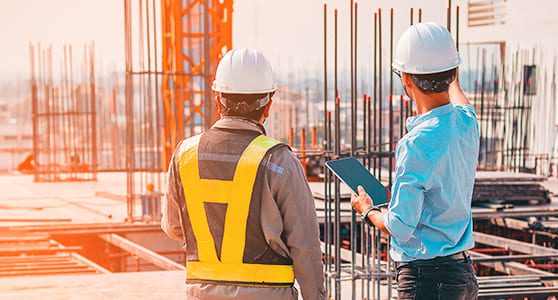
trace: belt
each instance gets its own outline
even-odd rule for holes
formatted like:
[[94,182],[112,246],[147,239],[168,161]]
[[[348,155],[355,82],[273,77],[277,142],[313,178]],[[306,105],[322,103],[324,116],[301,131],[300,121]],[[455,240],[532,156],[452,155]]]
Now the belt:
[[396,267],[398,267],[406,265],[435,265],[441,263],[457,261],[466,261],[464,262],[470,261],[470,257],[465,251],[461,251],[461,252],[446,256],[435,257],[430,259],[420,259],[412,261],[406,262],[396,262]]

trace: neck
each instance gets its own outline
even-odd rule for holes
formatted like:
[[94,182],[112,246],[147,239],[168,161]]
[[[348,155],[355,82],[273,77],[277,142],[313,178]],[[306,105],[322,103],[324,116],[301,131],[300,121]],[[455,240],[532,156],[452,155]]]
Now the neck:
[[447,92],[443,93],[427,94],[422,94],[415,95],[414,99],[416,103],[417,107],[417,113],[420,115],[428,112],[438,107],[449,104],[450,102],[449,94]]

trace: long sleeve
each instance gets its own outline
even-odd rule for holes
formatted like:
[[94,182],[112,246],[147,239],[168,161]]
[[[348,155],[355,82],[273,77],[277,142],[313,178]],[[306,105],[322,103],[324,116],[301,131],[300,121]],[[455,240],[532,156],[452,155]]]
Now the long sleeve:
[[425,197],[425,193],[429,186],[432,164],[419,145],[411,142],[405,142],[398,147],[396,172],[395,179],[392,189],[392,197],[388,211],[384,218],[384,224],[393,237],[400,243],[405,243],[410,239],[419,222]]
[[181,211],[181,207],[179,203],[184,202],[184,193],[180,178],[177,153],[180,146],[179,144],[170,161],[166,181],[166,190],[165,197],[162,197],[161,202],[162,213],[161,226],[162,230],[171,238],[180,241],[185,242],[185,240],[182,228],[182,222],[180,213]]
[[326,299],[319,235],[319,229],[313,196],[309,187],[301,165],[297,158],[289,152],[290,158],[283,173],[275,177],[272,182],[272,189],[276,194],[276,199],[283,221],[283,235],[293,261],[295,277],[300,286],[302,295],[305,300]]

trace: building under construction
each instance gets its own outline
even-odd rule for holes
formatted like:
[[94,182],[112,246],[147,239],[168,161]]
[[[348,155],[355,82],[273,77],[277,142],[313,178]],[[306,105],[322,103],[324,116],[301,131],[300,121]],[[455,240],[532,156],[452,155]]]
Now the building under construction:
[[[0,101],[0,156],[13,162],[0,166],[0,185],[5,192],[0,198],[0,299],[125,298],[183,299],[186,254],[181,245],[165,236],[160,227],[161,212],[160,201],[164,196],[165,174],[175,146],[185,138],[204,132],[218,119],[210,87],[219,61],[233,46],[234,0],[122,0],[124,16],[125,73],[103,71],[95,56],[95,44],[68,45],[60,49],[32,42],[27,45],[29,53],[29,78],[18,87],[27,106],[3,106]],[[464,61],[458,72],[461,86],[477,112],[480,129],[480,150],[472,201],[475,247],[469,251],[479,279],[479,299],[554,299],[558,298],[558,132],[557,56],[558,42],[554,34],[558,21],[545,11],[558,7],[552,0],[529,5],[519,0],[441,0],[439,9]],[[400,11],[383,6],[364,11],[362,1],[344,0],[315,6],[322,22],[303,26],[315,26],[320,34],[323,62],[316,72],[305,72],[281,82],[268,123],[268,135],[290,145],[302,163],[314,197],[319,224],[327,294],[333,299],[397,299],[395,264],[389,256],[389,237],[362,223],[350,207],[350,189],[324,167],[325,161],[351,156],[356,158],[389,189],[394,181],[395,145],[406,134],[405,119],[417,114],[416,105],[407,96],[390,68],[398,33],[418,22],[429,21],[433,13],[420,7],[421,1],[414,1]],[[527,20],[524,15],[539,17]]]

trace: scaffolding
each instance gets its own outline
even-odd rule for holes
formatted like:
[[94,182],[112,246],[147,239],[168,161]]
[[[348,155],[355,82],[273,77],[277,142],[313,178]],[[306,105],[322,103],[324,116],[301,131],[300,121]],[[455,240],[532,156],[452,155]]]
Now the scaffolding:
[[[162,195],[162,174],[166,170],[176,145],[185,138],[200,133],[211,126],[217,117],[212,101],[211,83],[219,60],[232,46],[232,0],[144,0],[136,1],[124,0],[125,23],[126,93],[126,129],[128,140],[126,147],[127,194],[128,220],[132,222],[141,220],[156,221],[160,219],[160,210],[157,203]],[[157,199],[148,201],[150,208],[138,204],[147,197]]]
[[97,127],[96,122],[97,106],[94,60],[94,44],[89,45],[83,48],[83,59],[81,63],[81,73],[76,73],[74,63],[73,47],[68,45],[64,46],[64,58],[61,67],[60,78],[55,78],[54,73],[52,47],[43,48],[39,45],[30,44],[30,83],[32,110],[33,136],[33,153],[26,159],[32,166],[35,181],[73,181],[96,180],[97,172]]

